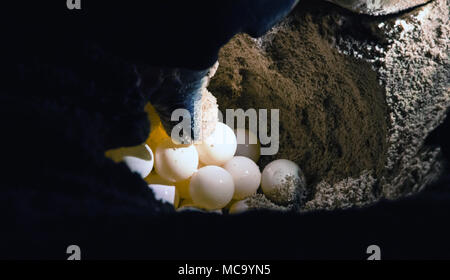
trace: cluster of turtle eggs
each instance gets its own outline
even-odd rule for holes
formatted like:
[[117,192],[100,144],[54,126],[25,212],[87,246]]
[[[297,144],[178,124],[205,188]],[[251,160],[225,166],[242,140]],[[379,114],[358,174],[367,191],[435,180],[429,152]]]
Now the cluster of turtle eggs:
[[173,204],[178,210],[189,210],[220,211],[224,208],[229,209],[229,213],[238,213],[249,209],[244,200],[258,192],[260,185],[264,194],[271,200],[279,202],[280,197],[277,189],[287,177],[296,177],[300,180],[301,172],[299,167],[293,162],[286,160],[276,160],[266,166],[262,173],[256,163],[260,156],[260,145],[253,133],[245,129],[239,129],[233,130],[224,123],[218,122],[214,131],[207,139],[197,144],[177,144],[170,138],[156,119],[152,121],[153,126],[148,140],[145,144],[134,147],[110,150],[105,155],[117,162],[123,162],[133,171],[143,177],[153,191],[156,198]]

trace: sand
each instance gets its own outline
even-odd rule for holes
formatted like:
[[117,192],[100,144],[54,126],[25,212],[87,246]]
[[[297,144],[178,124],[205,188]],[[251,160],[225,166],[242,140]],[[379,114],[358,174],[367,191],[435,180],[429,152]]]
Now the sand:
[[361,59],[370,62],[377,73],[380,81],[386,92],[386,99],[389,109],[389,118],[392,124],[388,133],[389,148],[387,152],[387,159],[385,169],[385,175],[380,182],[380,197],[394,199],[419,192],[438,178],[444,167],[440,148],[425,145],[425,141],[429,134],[442,123],[450,107],[450,70],[449,55],[450,35],[449,14],[450,0],[436,0],[424,6],[404,14],[390,17],[373,18],[369,17],[364,19],[364,28],[367,34],[372,35],[373,40],[361,40],[361,30],[337,37],[337,47],[344,53]]
[[381,175],[387,149],[386,138],[388,128],[387,111],[383,89],[379,86],[375,72],[371,70],[370,64],[347,58],[331,47],[327,21],[333,20],[331,16],[321,10],[322,5],[312,4],[306,9],[298,9],[289,19],[288,28],[281,28],[271,39],[270,45],[263,40],[256,41],[244,35],[237,36],[221,50],[219,61],[220,66],[208,89],[218,98],[219,109],[254,108],[280,109],[280,150],[276,156],[263,156],[259,162],[261,168],[274,159],[289,159],[299,164],[305,175],[312,195],[315,184],[325,179],[332,184],[350,176],[358,176],[365,170],[374,170],[375,176]]

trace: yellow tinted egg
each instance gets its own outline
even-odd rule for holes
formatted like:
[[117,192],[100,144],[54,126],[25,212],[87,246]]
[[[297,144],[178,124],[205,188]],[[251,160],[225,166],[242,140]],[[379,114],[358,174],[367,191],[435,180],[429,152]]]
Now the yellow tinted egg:
[[179,193],[175,187],[175,193],[174,206],[176,210],[179,206],[181,199]]
[[196,207],[196,206],[192,200],[190,199],[182,199],[180,202],[179,206],[180,208],[183,207]]
[[175,183],[175,186],[179,194],[182,199],[191,199],[191,197],[189,191],[190,177],[189,179],[181,181]]
[[173,185],[173,182],[171,182],[163,178],[158,174],[154,171],[152,172],[151,172],[149,176],[147,176],[144,180],[149,184],[166,185]]

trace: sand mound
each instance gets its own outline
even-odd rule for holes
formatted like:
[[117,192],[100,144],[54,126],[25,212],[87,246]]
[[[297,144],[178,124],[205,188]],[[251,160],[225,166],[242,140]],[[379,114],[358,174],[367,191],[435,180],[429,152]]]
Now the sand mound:
[[220,109],[253,108],[280,109],[280,149],[278,155],[262,157],[259,163],[262,168],[273,159],[283,158],[293,160],[303,169],[311,189],[320,181],[325,180],[332,184],[348,177],[357,177],[365,170],[373,170],[375,178],[380,176],[385,162],[387,132],[388,128],[387,111],[383,89],[379,86],[376,74],[367,63],[343,55],[331,47],[332,41],[330,26],[336,19],[326,11],[322,12],[323,6],[315,4],[307,8],[299,7],[278,32],[267,35],[267,39],[255,40],[243,35],[237,36],[222,49],[219,58],[220,66],[209,87],[218,100]]

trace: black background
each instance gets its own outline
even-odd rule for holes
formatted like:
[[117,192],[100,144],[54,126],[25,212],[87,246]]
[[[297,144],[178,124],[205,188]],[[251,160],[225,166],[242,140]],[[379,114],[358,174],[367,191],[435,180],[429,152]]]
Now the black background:
[[[394,202],[383,201],[370,208],[308,214],[256,212],[233,217],[194,213],[175,214],[169,206],[157,203],[142,181],[122,164],[116,165],[102,157],[106,148],[142,143],[149,131],[143,108],[149,96],[135,88],[134,64],[168,67],[184,67],[192,69],[204,69],[216,62],[218,49],[237,32],[244,31],[256,36],[270,27],[264,19],[283,13],[289,1],[228,1],[94,1],[82,1],[83,9],[79,11],[67,11],[64,1],[11,1],[1,5],[0,26],[1,30],[0,107],[2,131],[2,177],[0,181],[0,257],[8,259],[67,259],[66,247],[75,244],[81,247],[83,259],[255,259],[276,260],[299,259],[367,259],[366,248],[373,244],[380,246],[383,259],[450,259],[449,225],[450,207],[450,179],[447,174],[421,194]],[[428,138],[428,145],[440,145],[449,158],[449,119]],[[249,17],[249,12],[260,16]]]

